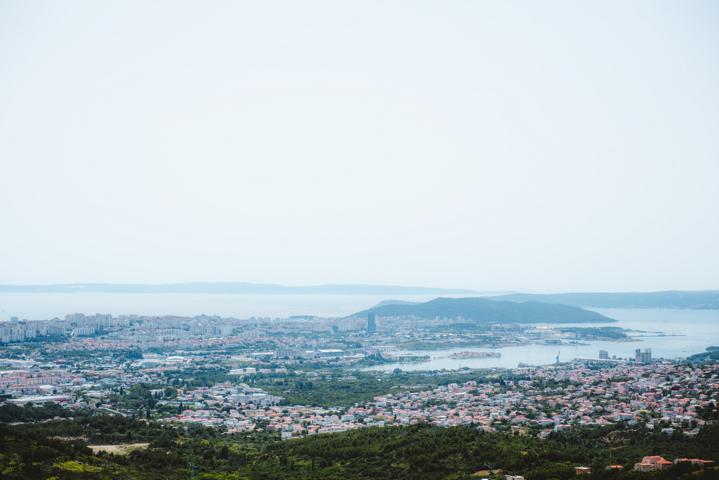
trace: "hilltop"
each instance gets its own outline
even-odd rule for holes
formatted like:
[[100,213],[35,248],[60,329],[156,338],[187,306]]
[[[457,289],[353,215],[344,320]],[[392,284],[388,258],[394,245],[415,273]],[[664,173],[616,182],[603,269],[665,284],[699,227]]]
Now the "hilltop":
[[688,361],[695,363],[703,363],[714,362],[719,361],[719,346],[708,346],[705,351],[688,357]]
[[482,323],[570,323],[613,322],[614,320],[598,313],[571,306],[538,302],[526,302],[522,303],[494,300],[476,297],[464,298],[439,298],[423,303],[408,304],[404,303],[381,303],[370,309],[356,313],[350,317],[364,316],[373,311],[377,316],[392,317],[403,317],[412,316],[429,319],[434,318],[462,318]]

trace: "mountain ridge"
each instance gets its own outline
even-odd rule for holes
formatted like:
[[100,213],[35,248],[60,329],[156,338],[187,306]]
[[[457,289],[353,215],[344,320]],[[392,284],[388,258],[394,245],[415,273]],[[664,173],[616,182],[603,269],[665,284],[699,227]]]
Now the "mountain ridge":
[[326,284],[302,286],[294,286],[245,282],[188,282],[184,283],[149,284],[119,283],[81,283],[59,284],[12,285],[8,284],[0,285],[0,293],[203,293],[234,294],[331,294],[341,295],[345,294],[368,295],[377,294],[382,295],[401,294],[405,295],[420,294],[436,295],[449,294],[477,294],[478,292],[467,289],[458,289],[388,285],[354,284]]
[[643,292],[581,292],[571,293],[537,294],[516,293],[488,297],[496,300],[517,302],[536,301],[582,307],[605,308],[664,308],[687,309],[719,309],[719,290],[696,290],[690,291],[671,290],[667,291]]
[[610,322],[617,321],[598,313],[573,306],[536,302],[514,302],[493,300],[488,298],[478,297],[450,298],[441,297],[422,303],[381,303],[369,309],[352,314],[348,318],[365,316],[373,311],[377,316],[394,317],[415,317],[428,319],[439,318],[462,318],[481,323],[573,323]]

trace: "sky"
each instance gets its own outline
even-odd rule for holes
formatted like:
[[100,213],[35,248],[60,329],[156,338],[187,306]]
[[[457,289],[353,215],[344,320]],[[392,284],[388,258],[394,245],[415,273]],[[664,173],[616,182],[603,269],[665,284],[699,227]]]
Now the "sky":
[[543,292],[719,288],[719,3],[712,1],[336,1],[192,1],[56,2],[0,0],[0,284],[126,282],[245,281],[289,284],[368,283]]

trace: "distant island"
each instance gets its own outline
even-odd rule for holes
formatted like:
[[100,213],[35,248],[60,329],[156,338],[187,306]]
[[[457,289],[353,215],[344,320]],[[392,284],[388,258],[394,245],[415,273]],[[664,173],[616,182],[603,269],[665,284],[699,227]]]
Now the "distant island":
[[477,294],[478,292],[466,289],[453,289],[388,285],[342,284],[328,284],[308,286],[294,286],[240,282],[194,282],[190,283],[150,284],[81,283],[69,284],[21,285],[0,285],[0,293],[184,293],[217,294],[313,294],[336,295],[413,295]]
[[603,293],[592,292],[578,293],[538,294],[517,293],[490,297],[494,300],[517,302],[535,301],[583,307],[608,308],[658,308],[681,309],[719,309],[719,290],[705,290],[703,291],[670,291],[648,292],[625,292]]
[[383,302],[370,309],[355,313],[349,317],[358,317],[365,316],[372,312],[381,317],[414,317],[426,319],[443,318],[461,318],[481,323],[574,323],[611,322],[615,320],[595,312],[573,306],[536,302],[526,302],[522,303],[503,301],[477,297],[465,298],[439,298],[423,303],[405,303]]

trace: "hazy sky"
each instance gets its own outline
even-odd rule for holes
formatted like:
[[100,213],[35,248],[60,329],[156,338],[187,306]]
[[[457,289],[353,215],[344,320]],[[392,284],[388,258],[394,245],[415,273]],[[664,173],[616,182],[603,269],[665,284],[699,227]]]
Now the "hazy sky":
[[719,1],[420,1],[58,2],[0,0],[0,283],[242,281],[306,284],[337,282],[378,283],[539,291],[719,288]]

